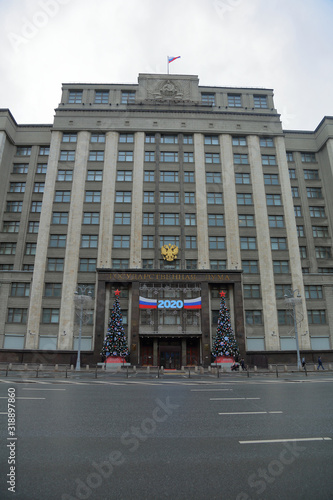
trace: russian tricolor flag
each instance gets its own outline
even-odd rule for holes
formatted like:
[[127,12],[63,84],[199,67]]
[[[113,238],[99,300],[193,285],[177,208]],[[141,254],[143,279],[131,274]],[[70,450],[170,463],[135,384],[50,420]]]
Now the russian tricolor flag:
[[168,56],[168,63],[170,63],[177,59],[181,57],[182,56]]
[[144,309],[148,309],[157,308],[157,299],[153,299],[145,298],[140,296],[139,299],[139,308]]
[[185,299],[184,302],[184,309],[201,309],[201,297],[196,297],[198,298],[190,299]]

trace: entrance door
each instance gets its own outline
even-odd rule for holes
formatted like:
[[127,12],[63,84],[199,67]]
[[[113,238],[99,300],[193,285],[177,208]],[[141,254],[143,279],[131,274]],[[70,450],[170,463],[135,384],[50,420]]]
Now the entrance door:
[[178,347],[172,346],[162,346],[164,347],[160,347],[160,366],[162,366],[166,369],[180,369],[181,361],[181,348],[177,346]]
[[187,366],[198,366],[200,363],[200,346],[199,339],[188,339],[187,341],[186,360]]
[[141,365],[153,365],[153,344],[146,344],[142,343],[141,348]]

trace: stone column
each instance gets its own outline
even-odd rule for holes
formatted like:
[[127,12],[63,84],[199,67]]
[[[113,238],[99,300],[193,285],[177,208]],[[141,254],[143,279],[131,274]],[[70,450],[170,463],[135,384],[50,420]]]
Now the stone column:
[[198,261],[198,269],[209,269],[209,252],[208,233],[207,210],[206,182],[205,169],[205,160],[203,135],[195,132],[194,137],[194,158],[195,172],[196,194],[196,206],[197,228]]
[[301,262],[294,210],[288,167],[286,156],[285,142],[283,137],[275,137],[275,143],[276,151],[282,195],[284,210],[285,223],[288,243],[289,252],[290,268],[293,290],[298,289],[302,299],[302,304],[295,307],[302,308],[303,319],[298,326],[299,342],[300,349],[310,349],[310,340],[307,313],[305,295]]
[[141,259],[142,237],[142,225],[143,189],[144,161],[144,142],[145,134],[142,132],[137,132],[135,135],[134,157],[133,174],[132,204],[131,225],[130,257],[129,268],[142,268]]
[[279,338],[271,335],[273,331],[278,331],[278,323],[276,297],[271,248],[266,199],[259,139],[257,136],[248,136],[248,147],[251,170],[253,195],[256,221],[257,239],[257,244],[260,267],[261,288],[263,311],[266,350],[279,350]]
[[235,185],[235,178],[233,161],[232,140],[230,135],[225,134],[220,136],[220,140],[221,150],[220,150],[222,165],[223,193],[224,213],[226,232],[227,264],[227,269],[241,269],[241,258],[239,232],[236,190]]
[[114,209],[117,161],[118,136],[118,132],[107,132],[106,135],[105,156],[103,176],[101,212],[100,215],[100,226],[98,248],[97,268],[111,268],[112,258],[112,247],[113,229]]
[[28,349],[37,349],[41,317],[42,300],[44,289],[44,280],[49,242],[49,236],[55,188],[55,184],[57,176],[57,169],[62,133],[57,131],[53,131],[51,136],[50,153],[48,161],[48,166],[45,181],[42,209],[40,216],[39,232],[38,236],[35,260],[33,277],[30,294],[30,302],[28,318],[27,331],[31,331],[33,335],[27,335],[25,347]]
[[[89,149],[90,132],[83,131],[78,133],[78,138],[73,175],[70,210],[69,215],[65,258],[59,326],[58,345],[58,349],[73,349],[74,321],[74,296],[77,286],[78,263],[79,259],[79,252],[81,241],[81,233],[87,166],[87,161]],[[66,336],[59,334],[66,330]]]

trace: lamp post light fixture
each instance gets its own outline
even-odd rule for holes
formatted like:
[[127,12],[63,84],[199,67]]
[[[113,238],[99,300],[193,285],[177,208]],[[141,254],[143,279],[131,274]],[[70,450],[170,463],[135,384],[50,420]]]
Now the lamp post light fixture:
[[[288,290],[288,295],[285,295],[285,301],[287,305],[291,305],[292,307],[292,311],[294,322],[295,337],[296,343],[297,361],[297,365],[299,371],[301,368],[301,361],[300,356],[299,343],[297,325],[296,308],[296,304],[302,303],[301,302],[301,296],[298,289],[294,289],[296,290]],[[296,297],[293,295],[297,292],[298,292]]]
[[80,371],[81,365],[80,367],[81,347],[82,332],[83,318],[83,312],[84,308],[92,302],[92,293],[90,285],[78,285],[75,294],[75,298],[74,296],[75,301],[79,306],[79,328],[78,349],[76,365],[76,371]]

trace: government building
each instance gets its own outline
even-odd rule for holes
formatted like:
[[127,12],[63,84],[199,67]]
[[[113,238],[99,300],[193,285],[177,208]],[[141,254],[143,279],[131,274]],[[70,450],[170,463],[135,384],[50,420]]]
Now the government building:
[[284,130],[270,89],[200,86],[198,76],[182,75],[140,74],[136,84],[64,84],[53,124],[19,125],[8,109],[0,109],[0,361],[72,363],[80,345],[82,363],[93,364],[98,362],[116,292],[120,292],[119,298],[132,364],[172,367],[211,365],[211,350],[218,320],[221,290],[225,292],[232,325],[242,355],[248,364],[295,363],[297,350],[311,363],[320,354],[325,361],[333,360],[333,258],[332,254],[333,202],[333,117],[325,117],[314,131]]

